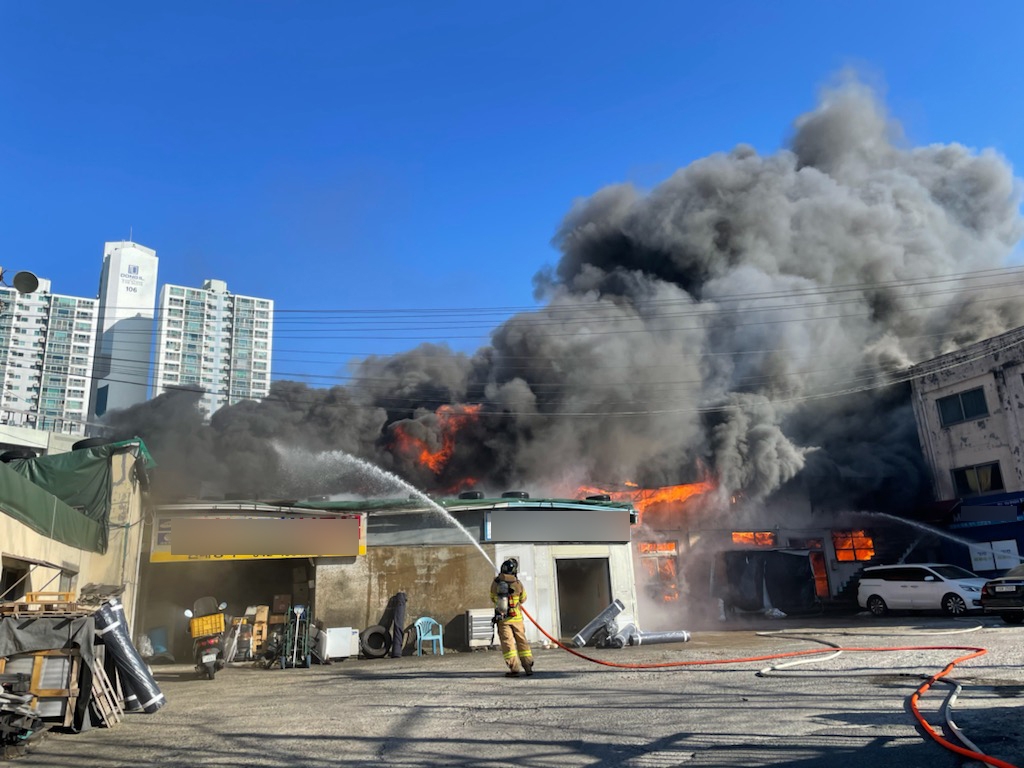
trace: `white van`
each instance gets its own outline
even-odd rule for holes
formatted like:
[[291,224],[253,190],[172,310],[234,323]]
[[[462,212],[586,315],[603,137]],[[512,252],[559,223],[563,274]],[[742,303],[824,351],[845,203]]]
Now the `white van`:
[[879,566],[865,568],[860,577],[858,591],[858,604],[876,616],[882,616],[889,610],[941,610],[950,615],[957,616],[981,607],[981,590],[987,580],[956,565],[926,563]]

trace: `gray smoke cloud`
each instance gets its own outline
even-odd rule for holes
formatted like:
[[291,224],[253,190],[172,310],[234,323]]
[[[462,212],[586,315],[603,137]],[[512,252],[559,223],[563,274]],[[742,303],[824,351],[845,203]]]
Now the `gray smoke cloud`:
[[[763,156],[748,145],[696,160],[647,192],[625,183],[607,187],[572,205],[555,237],[562,258],[534,280],[543,308],[514,316],[493,332],[491,345],[470,356],[427,344],[397,356],[368,358],[356,365],[353,385],[322,390],[276,381],[268,400],[221,409],[208,426],[167,418],[170,399],[189,411],[189,394],[175,393],[112,416],[113,427],[141,435],[173,470],[177,484],[247,484],[265,494],[303,492],[283,480],[268,440],[352,453],[381,465],[426,490],[453,490],[469,476],[483,489],[567,490],[577,483],[673,484],[695,480],[698,466],[709,467],[725,491],[760,500],[795,479],[834,504],[889,506],[922,498],[928,486],[905,384],[892,384],[891,375],[908,365],[1018,326],[1024,318],[1024,302],[970,289],[974,273],[1005,266],[1022,233],[1020,189],[1007,162],[992,151],[977,152],[956,144],[910,147],[876,95],[854,79],[824,91],[816,109],[796,119],[787,149]],[[480,404],[477,417],[463,420],[443,468],[426,469],[399,438],[412,436],[430,451],[442,450],[450,422],[437,412],[439,404]]]

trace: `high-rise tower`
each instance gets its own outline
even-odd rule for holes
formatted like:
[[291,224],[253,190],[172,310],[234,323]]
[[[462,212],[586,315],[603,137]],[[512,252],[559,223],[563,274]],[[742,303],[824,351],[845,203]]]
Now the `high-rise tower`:
[[158,262],[155,250],[127,241],[105,243],[99,293],[99,323],[94,372],[94,383],[90,412],[98,418],[110,410],[125,408],[146,400],[148,392]]

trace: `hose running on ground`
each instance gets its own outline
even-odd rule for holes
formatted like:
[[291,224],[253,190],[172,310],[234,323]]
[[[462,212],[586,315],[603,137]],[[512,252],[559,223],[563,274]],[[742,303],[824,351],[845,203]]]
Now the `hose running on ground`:
[[964,646],[903,646],[881,647],[833,647],[795,651],[741,658],[708,660],[695,660],[649,663],[629,663],[613,662],[589,656],[567,646],[547,632],[521,605],[523,613],[549,641],[564,651],[589,662],[609,667],[627,669],[652,669],[720,665],[817,655],[841,652],[868,653],[910,651],[969,651],[966,655],[955,658],[943,670],[928,678],[910,697],[911,712],[919,724],[931,738],[941,746],[960,755],[983,762],[996,768],[1019,768],[1010,763],[960,746],[948,740],[925,720],[918,707],[920,698],[933,684],[946,676],[960,663],[985,655],[987,648]]

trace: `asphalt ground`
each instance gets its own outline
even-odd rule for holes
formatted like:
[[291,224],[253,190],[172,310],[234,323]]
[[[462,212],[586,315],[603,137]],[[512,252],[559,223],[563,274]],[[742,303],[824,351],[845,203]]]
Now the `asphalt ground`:
[[[588,767],[667,768],[674,766],[830,766],[944,768],[982,764],[948,751],[928,737],[912,716],[908,698],[923,681],[969,650],[914,650],[843,654],[759,675],[770,661],[658,669],[620,669],[590,663],[559,649],[536,649],[536,675],[506,679],[500,652],[488,650],[372,660],[350,659],[308,669],[260,669],[247,665],[225,668],[214,681],[199,680],[188,664],[152,668],[169,703],[155,714],[129,714],[121,724],[77,734],[49,734],[16,764],[41,768],[115,768],[119,766],[303,766],[314,768],[338,765]],[[603,660],[623,664],[730,659],[825,647],[823,642],[846,647],[956,646],[988,648],[988,654],[961,664],[949,676],[963,686],[952,710],[954,723],[984,754],[1024,768],[1024,626],[1011,627],[994,618],[891,617],[850,616],[840,619],[789,619],[716,625],[694,631],[690,643],[585,651]],[[946,731],[941,708],[953,686],[939,681],[922,698],[921,711],[936,729]]]

